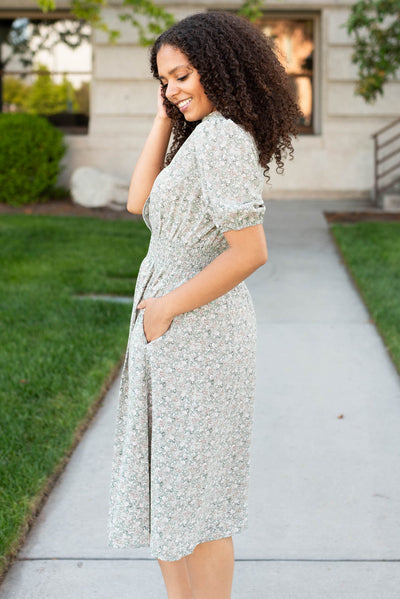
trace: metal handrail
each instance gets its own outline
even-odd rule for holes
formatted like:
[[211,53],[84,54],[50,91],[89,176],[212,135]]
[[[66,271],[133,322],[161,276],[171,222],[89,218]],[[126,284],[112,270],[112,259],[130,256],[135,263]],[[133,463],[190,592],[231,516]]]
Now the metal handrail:
[[400,162],[398,162],[390,167],[390,168],[383,172],[378,175],[378,179],[383,178],[389,174],[397,169],[400,169]]
[[[400,133],[390,138],[380,145],[378,149],[381,149],[386,146],[390,144],[400,138]],[[398,123],[394,123],[394,125],[396,124]]]
[[[395,150],[386,155],[378,161],[378,164],[381,164],[387,160],[400,153],[400,148],[399,148]],[[400,138],[400,134],[398,137]],[[379,149],[382,147],[381,145]]]
[[378,136],[387,130],[393,127],[399,123],[400,123],[400,117],[398,118],[382,128],[373,134],[372,137],[374,137],[374,138]]
[[387,185],[380,188],[380,191],[381,193],[388,190],[388,189],[392,188],[394,184],[399,183],[400,183],[400,176],[399,176],[393,180],[388,184]]
[[[393,129],[400,124],[400,117],[393,121],[373,134],[372,137],[374,141],[374,190],[375,202],[379,203],[383,192],[393,188],[396,184],[400,182],[400,162],[398,161],[390,166],[386,166],[386,170],[382,170],[382,165],[388,160],[400,154],[400,142],[395,146],[392,145],[400,139],[400,133],[397,133],[383,140],[379,138],[381,135]],[[393,173],[391,180],[383,183],[382,179],[386,178],[390,173]],[[380,153],[383,148],[390,150],[382,156]]]

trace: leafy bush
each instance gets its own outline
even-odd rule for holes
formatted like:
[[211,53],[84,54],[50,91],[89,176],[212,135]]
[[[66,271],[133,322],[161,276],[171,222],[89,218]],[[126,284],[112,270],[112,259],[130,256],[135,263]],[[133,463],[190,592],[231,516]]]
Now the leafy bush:
[[8,75],[3,78],[3,111],[6,112],[25,111],[25,109],[30,88],[26,82],[13,76]]
[[63,134],[44,118],[37,115],[19,114],[0,114],[0,202],[5,202],[14,206],[35,203],[47,198],[43,196],[55,185],[60,169],[59,163],[66,149],[63,139]]

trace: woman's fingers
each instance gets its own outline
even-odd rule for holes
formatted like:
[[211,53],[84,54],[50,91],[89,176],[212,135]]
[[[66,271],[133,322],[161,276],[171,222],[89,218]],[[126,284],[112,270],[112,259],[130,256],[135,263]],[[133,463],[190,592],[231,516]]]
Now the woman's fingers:
[[164,101],[162,93],[162,87],[161,82],[158,91],[158,114],[163,117],[166,118],[168,118],[166,112],[164,104]]
[[151,297],[140,301],[137,306],[138,309],[146,308],[144,312],[143,321],[143,327],[146,338],[148,342],[153,340],[164,334],[169,327],[172,321],[172,318],[166,314],[164,304],[160,298],[152,298]]

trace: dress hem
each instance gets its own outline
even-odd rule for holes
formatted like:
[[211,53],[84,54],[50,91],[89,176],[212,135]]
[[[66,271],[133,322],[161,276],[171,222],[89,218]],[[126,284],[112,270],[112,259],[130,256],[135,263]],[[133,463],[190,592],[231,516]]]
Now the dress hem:
[[177,561],[182,558],[193,553],[195,547],[199,544],[229,537],[235,534],[239,533],[248,528],[248,523],[243,523],[225,533],[215,533],[202,538],[194,543],[190,544],[191,549],[184,549],[176,553],[174,553],[172,557],[168,554],[161,553],[157,555],[151,552],[151,543],[143,541],[143,542],[116,545],[108,544],[109,547],[120,549],[139,548],[150,547],[150,551],[153,558],[162,560],[163,561]]

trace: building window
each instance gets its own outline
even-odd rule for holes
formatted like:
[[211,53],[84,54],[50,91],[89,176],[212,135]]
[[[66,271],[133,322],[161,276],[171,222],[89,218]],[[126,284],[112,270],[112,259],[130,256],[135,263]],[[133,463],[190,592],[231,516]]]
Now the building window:
[[265,34],[273,39],[276,45],[278,58],[285,67],[290,79],[299,105],[304,115],[299,124],[300,133],[313,134],[316,130],[315,89],[315,17],[279,16],[266,15],[258,22],[259,26]]
[[66,133],[73,134],[87,134],[89,118],[89,98],[92,67],[91,29],[88,24],[68,19],[57,19],[51,20],[17,17],[19,18],[0,21],[1,43],[0,59],[1,93],[2,97],[1,108],[3,112],[26,112],[40,114]]

